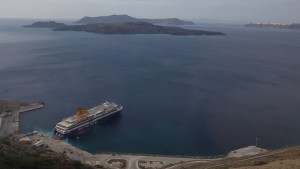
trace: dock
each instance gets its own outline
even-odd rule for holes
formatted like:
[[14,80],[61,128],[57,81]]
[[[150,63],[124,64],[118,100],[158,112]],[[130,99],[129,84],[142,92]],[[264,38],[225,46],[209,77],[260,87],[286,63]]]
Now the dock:
[[19,117],[20,113],[31,111],[43,108],[46,105],[42,102],[39,102],[35,103],[27,104],[23,106],[22,106],[18,109],[12,110],[9,112],[0,112],[0,136],[12,136],[18,134],[19,134]]
[[31,111],[38,109],[39,109],[43,108],[45,104],[42,102],[38,102],[36,103],[28,104],[28,105],[20,107],[19,112],[20,113]]

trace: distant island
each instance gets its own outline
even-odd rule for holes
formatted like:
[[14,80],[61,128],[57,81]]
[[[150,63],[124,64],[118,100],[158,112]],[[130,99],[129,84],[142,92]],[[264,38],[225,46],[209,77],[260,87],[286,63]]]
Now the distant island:
[[55,28],[67,26],[67,25],[62,23],[58,23],[54,21],[48,21],[44,22],[38,21],[40,22],[36,22],[30,25],[26,25],[22,27],[38,28]]
[[76,23],[85,24],[104,23],[114,23],[133,22],[143,22],[155,24],[175,25],[193,25],[195,24],[191,21],[187,21],[181,20],[177,18],[156,19],[150,19],[136,18],[126,15],[111,15],[107,16],[91,17],[84,17],[76,22]]
[[104,23],[100,23],[81,25],[67,25],[62,23],[58,23],[54,21],[47,21],[43,22],[39,21],[32,24],[23,26],[23,27],[38,28],[50,28],[56,31],[81,31],[102,34],[158,34],[181,35],[225,35],[224,33],[220,32],[211,31],[195,30],[184,29],[179,27],[171,26],[166,26],[156,25],[151,23],[145,22],[122,22]]
[[250,27],[265,28],[273,28],[288,29],[295,29],[299,30],[300,28],[300,23],[285,24],[269,23],[249,23],[251,24],[246,24],[245,27]]
[[177,27],[165,26],[160,26],[149,23],[143,22],[126,22],[124,23],[101,23],[97,24],[79,25],[74,25],[59,27],[58,27],[52,30],[57,31],[80,31],[96,33],[103,34],[160,34],[181,35],[225,35],[224,33],[218,32],[209,31],[195,30],[190,30]]

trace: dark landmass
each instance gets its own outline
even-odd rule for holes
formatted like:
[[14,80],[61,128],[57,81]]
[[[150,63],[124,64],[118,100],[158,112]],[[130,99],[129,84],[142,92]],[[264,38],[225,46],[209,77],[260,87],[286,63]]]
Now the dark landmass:
[[104,23],[112,23],[131,22],[145,22],[155,24],[177,25],[193,25],[195,24],[191,21],[184,21],[177,18],[158,19],[150,19],[136,18],[126,15],[111,15],[109,16],[90,17],[84,17],[76,22],[77,23],[85,24]]
[[286,24],[279,24],[263,23],[249,23],[251,24],[246,24],[245,27],[250,27],[265,28],[273,28],[288,29],[300,29],[300,23]]
[[0,138],[0,168],[3,169],[94,169],[91,166],[85,165],[80,162],[69,159],[66,155],[54,152],[40,147],[32,146],[28,143],[24,143],[10,140],[6,138]]
[[168,18],[166,19],[138,19],[142,22],[145,22],[154,24],[158,24],[173,25],[194,25],[194,22],[190,21],[187,21],[181,20],[177,18]]
[[56,31],[80,31],[96,33],[103,34],[161,34],[180,35],[224,35],[226,34],[220,32],[216,32],[197,30],[189,30],[177,27],[164,26],[160,26],[149,23],[141,22],[128,22],[124,23],[101,23],[97,24],[79,25],[75,25],[60,27],[53,29]]
[[39,21],[40,22],[36,22],[30,25],[26,25],[22,27],[40,28],[56,28],[66,26],[68,25],[62,23],[58,23],[54,21],[47,21],[43,22]]

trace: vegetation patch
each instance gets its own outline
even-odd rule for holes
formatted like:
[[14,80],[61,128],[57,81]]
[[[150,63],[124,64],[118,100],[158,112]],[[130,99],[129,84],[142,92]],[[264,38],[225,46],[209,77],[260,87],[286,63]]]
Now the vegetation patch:
[[120,169],[126,168],[127,162],[125,159],[112,159],[107,162],[107,163],[111,165],[113,167],[122,168]]
[[259,166],[269,164],[267,162],[263,161],[258,161],[254,163],[255,166]]

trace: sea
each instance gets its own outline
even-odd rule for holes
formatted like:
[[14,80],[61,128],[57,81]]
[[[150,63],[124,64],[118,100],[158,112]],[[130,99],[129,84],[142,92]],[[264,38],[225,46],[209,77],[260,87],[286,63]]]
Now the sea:
[[[37,130],[52,135],[55,125],[63,119],[76,113],[78,107],[88,109],[108,100],[123,105],[124,110],[119,116],[93,128],[78,138],[64,140],[89,152],[94,153],[112,153],[190,156],[209,156],[226,154],[232,150],[255,144],[262,148],[273,149],[300,144],[300,31],[295,30],[277,29],[248,28],[238,23],[198,23],[184,28],[223,32],[227,36],[188,36],[156,35],[104,35],[91,33],[66,31],[60,32],[42,28],[24,28],[20,26],[33,23],[39,19],[0,19],[0,99],[34,102],[40,101],[45,102],[45,108],[30,112],[22,113],[20,117],[20,132],[25,133]],[[57,20],[57,21],[72,24],[72,20]]]

